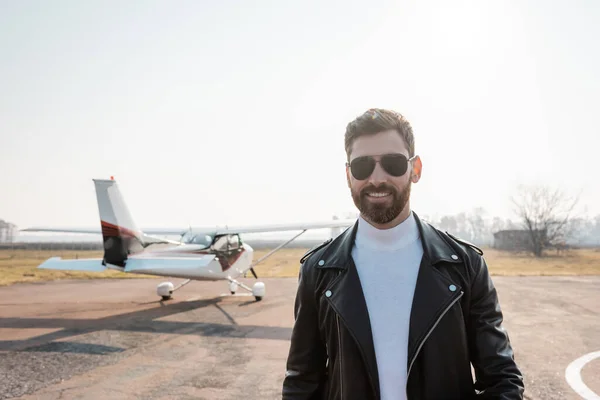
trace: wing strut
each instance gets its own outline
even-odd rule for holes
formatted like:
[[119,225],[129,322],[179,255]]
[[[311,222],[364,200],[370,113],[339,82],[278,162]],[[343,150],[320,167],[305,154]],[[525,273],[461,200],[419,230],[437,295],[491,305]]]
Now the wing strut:
[[265,255],[255,262],[250,266],[250,270],[256,279],[258,279],[257,275],[255,272],[253,267],[262,262],[279,250],[293,241],[301,235],[307,231],[307,229],[304,229],[304,230],[287,241],[277,247]]

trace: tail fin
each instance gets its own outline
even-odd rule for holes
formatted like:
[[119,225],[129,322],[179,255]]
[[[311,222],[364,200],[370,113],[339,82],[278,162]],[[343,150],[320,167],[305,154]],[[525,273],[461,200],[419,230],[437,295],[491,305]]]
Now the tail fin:
[[135,223],[122,196],[116,181],[112,180],[98,180],[94,179],[103,238],[104,248],[104,262],[123,267],[129,255],[143,251],[145,246],[142,233]]

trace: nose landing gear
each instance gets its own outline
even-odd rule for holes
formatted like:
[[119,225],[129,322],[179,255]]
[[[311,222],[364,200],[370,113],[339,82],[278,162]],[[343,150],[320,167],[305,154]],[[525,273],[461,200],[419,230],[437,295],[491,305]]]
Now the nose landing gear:
[[229,283],[230,281],[229,287],[231,294],[234,295],[239,287],[241,287],[251,293],[255,297],[256,301],[261,301],[265,295],[266,291],[265,284],[262,282],[256,282],[251,289],[246,285],[235,280],[236,279],[229,278]]

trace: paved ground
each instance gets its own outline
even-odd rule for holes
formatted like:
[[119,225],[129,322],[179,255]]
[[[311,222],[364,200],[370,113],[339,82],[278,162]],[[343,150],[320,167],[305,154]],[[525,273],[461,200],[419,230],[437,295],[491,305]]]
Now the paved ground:
[[[228,288],[224,283],[191,283],[178,292],[176,300],[160,303],[154,293],[156,280],[87,281],[71,281],[40,284],[24,284],[0,288],[0,398],[47,399],[275,399],[279,398],[293,319],[292,308],[296,279],[266,279],[267,297],[259,304],[251,297],[220,297]],[[568,364],[582,355],[600,350],[600,277],[582,278],[497,278],[496,282],[517,358],[525,374],[528,399],[580,399],[565,381],[565,370]],[[584,366],[581,376],[586,385],[600,395],[600,357]]]

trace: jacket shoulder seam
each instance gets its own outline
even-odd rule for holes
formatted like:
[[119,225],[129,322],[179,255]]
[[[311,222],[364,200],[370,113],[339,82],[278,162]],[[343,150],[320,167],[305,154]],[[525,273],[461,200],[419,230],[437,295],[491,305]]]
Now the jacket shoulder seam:
[[322,243],[316,246],[315,246],[309,250],[301,257],[300,262],[302,264],[312,255],[316,252],[329,244],[334,239],[330,238]]

